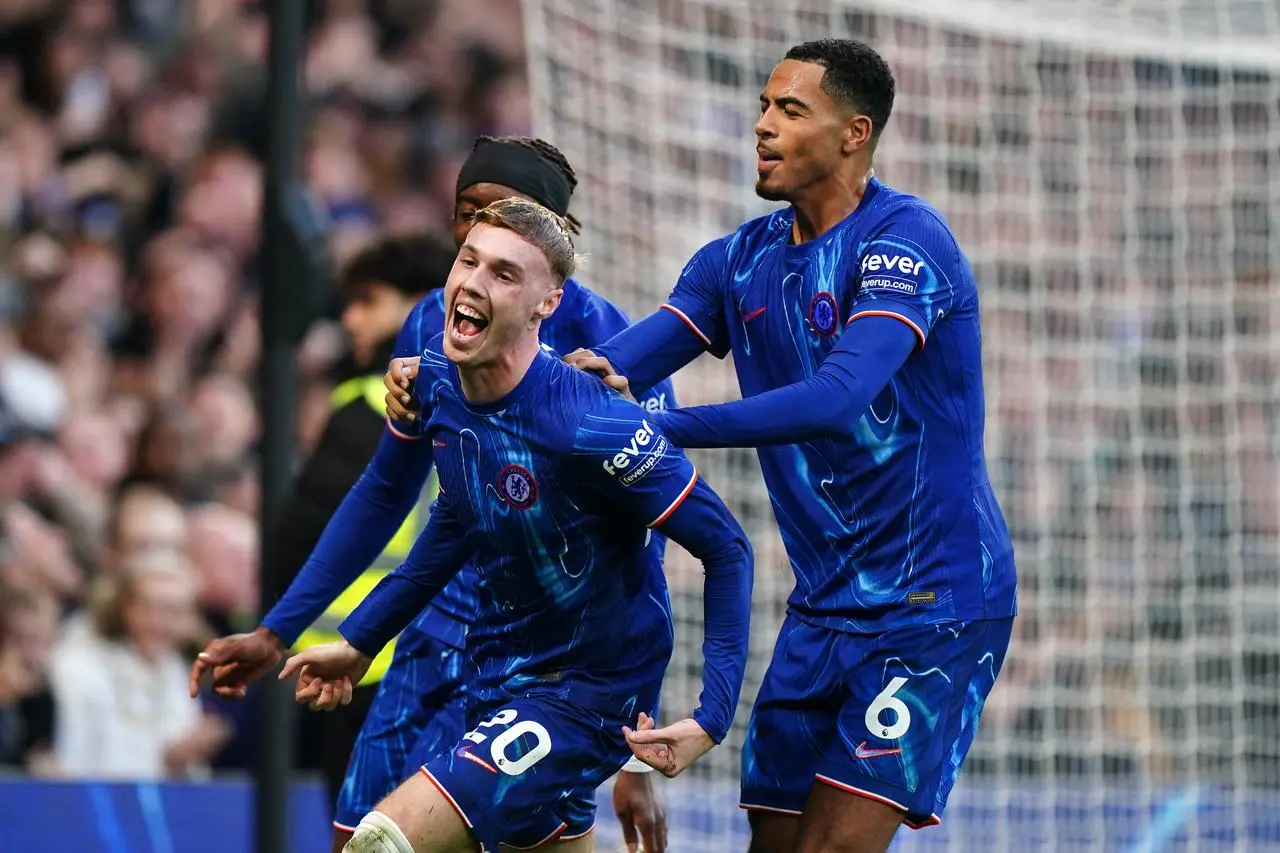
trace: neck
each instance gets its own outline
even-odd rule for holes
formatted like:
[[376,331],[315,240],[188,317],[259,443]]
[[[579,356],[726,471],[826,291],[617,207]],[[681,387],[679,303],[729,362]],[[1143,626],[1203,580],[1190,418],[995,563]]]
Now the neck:
[[482,404],[496,402],[514,390],[527,373],[539,351],[539,341],[536,328],[532,333],[525,335],[510,349],[498,358],[482,365],[472,366],[458,365],[458,374],[463,395],[469,402]]
[[800,196],[791,201],[795,214],[792,232],[793,243],[803,243],[815,239],[839,223],[859,206],[874,172],[869,163],[862,163],[846,172],[838,173],[810,187]]

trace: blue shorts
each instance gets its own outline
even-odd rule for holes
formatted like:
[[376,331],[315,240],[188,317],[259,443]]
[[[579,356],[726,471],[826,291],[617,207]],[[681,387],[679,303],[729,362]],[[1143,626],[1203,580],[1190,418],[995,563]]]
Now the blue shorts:
[[485,850],[496,853],[499,843],[527,850],[555,840],[564,841],[586,835],[595,825],[596,789],[620,770],[631,754],[620,727],[634,724],[631,720],[587,709],[557,696],[535,694],[509,700],[481,717],[481,722],[449,751],[428,762],[423,774],[445,795]]
[[353,831],[361,819],[423,764],[451,747],[466,729],[464,652],[429,638],[412,643],[397,643],[395,655],[381,683],[356,741],[335,809],[334,826]]
[[874,635],[847,634],[809,624],[788,614],[755,703],[743,751],[741,808],[801,814],[815,780],[901,810],[906,824],[913,828],[937,824],[977,729],[980,712],[1002,666],[1011,635],[1012,619],[906,627]]

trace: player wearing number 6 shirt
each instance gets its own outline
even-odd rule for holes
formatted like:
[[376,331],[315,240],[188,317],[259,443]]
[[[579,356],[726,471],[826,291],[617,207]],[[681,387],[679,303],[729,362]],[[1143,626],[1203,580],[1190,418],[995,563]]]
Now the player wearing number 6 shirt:
[[[752,811],[753,853],[884,851],[901,822],[913,827],[938,823],[1009,643],[1017,583],[1010,537],[988,478],[983,447],[984,403],[977,289],[968,265],[942,215],[916,197],[895,190],[870,177],[871,152],[892,108],[894,83],[886,63],[858,41],[826,40],[798,46],[776,67],[760,99],[758,193],[791,204],[703,247],[687,265],[667,304],[596,351],[570,358],[642,390],[704,351],[733,355],[743,400],[658,414],[653,421],[680,447],[755,447],[796,581],[774,655],[755,703],[743,756],[741,806]],[[660,730],[636,735],[637,741],[665,742]]]
[[740,527],[686,458],[649,421],[649,413],[538,345],[539,324],[553,313],[573,264],[573,246],[560,218],[530,201],[506,198],[480,211],[445,286],[446,328],[424,351],[414,392],[427,415],[416,427],[431,444],[432,454],[405,452],[385,442],[378,452],[411,467],[434,457],[441,488],[427,527],[404,564],[382,581],[339,628],[344,642],[314,647],[290,659],[282,676],[299,671],[298,699],[324,709],[342,701],[373,657],[472,559],[479,577],[480,610],[466,640],[473,671],[468,699],[469,733],[411,777],[362,820],[346,849],[392,853],[485,849],[528,848],[551,842],[589,851],[596,788],[620,769],[631,754],[623,731],[652,714],[674,639],[665,579],[646,548],[651,529],[663,532],[702,560],[706,571],[706,664],[700,705],[666,745],[667,772],[677,773],[725,736],[731,724],[745,665],[752,566],[751,550]]

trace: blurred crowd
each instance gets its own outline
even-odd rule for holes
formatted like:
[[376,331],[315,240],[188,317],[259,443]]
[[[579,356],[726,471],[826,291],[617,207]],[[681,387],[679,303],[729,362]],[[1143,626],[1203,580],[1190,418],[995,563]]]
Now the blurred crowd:
[[[211,635],[253,625],[258,605],[258,416],[255,402],[258,332],[259,258],[267,23],[261,4],[244,0],[8,0],[0,6],[0,766],[58,775],[193,776],[217,766],[244,766],[250,753],[245,708],[188,699],[186,682],[190,657]],[[454,177],[476,134],[527,133],[528,105],[516,0],[319,0],[306,4],[304,178],[328,224],[330,266],[335,269],[378,234],[443,229],[451,213]],[[300,358],[298,455],[313,447],[329,415],[331,389],[353,370],[334,294],[322,294]]]

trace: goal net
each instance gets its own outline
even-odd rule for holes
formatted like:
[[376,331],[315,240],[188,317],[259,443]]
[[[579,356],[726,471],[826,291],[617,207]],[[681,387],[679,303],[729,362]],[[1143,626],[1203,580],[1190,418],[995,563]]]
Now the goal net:
[[[1280,234],[1280,5],[1274,0],[640,0],[525,0],[536,131],[563,148],[583,179],[574,211],[585,222],[586,280],[640,316],[661,303],[695,249],[769,207],[754,196],[753,124],[760,86],[790,44],[828,34],[866,39],[890,60],[898,80],[898,100],[876,159],[884,181],[927,198],[947,215],[980,280],[985,336],[989,463],[1017,545],[1021,590],[1016,640],[941,828],[899,835],[903,850],[1240,850],[1280,846]],[[751,659],[737,726],[728,741],[666,790],[673,851],[744,851],[746,820],[735,807],[742,730],[793,583],[752,452],[697,452],[699,467],[728,499],[756,545],[758,560]],[[664,717],[688,711],[697,696],[700,665],[700,568],[672,546],[668,570],[678,618],[678,650],[666,683]],[[739,394],[731,365],[704,356],[677,376],[677,394],[685,405],[734,399]]]

